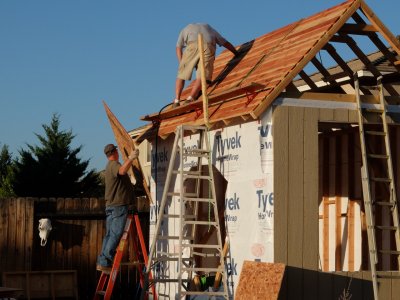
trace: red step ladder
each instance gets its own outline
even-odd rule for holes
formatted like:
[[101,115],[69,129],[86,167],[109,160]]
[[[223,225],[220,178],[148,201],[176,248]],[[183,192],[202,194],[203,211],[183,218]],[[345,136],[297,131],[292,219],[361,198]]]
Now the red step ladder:
[[[123,255],[128,243],[128,238],[131,238],[135,255],[138,260],[143,259],[143,261],[138,263],[138,268],[140,279],[140,284],[143,291],[144,287],[144,266],[146,266],[148,261],[147,249],[145,244],[138,214],[129,214],[125,226],[123,233],[116,251],[112,268],[110,273],[102,271],[93,300],[109,300],[111,297]],[[153,285],[150,291],[147,292],[146,297],[147,300],[152,293],[152,299],[157,300],[157,296],[155,290],[155,286]],[[139,237],[140,249],[137,241],[136,236]]]

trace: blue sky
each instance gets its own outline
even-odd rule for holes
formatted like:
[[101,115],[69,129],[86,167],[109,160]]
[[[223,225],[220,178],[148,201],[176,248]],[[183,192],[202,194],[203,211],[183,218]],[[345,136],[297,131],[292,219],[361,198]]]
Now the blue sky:
[[[0,0],[0,146],[7,144],[15,157],[19,149],[26,148],[26,143],[39,144],[34,133],[43,134],[42,124],[49,124],[53,113],[61,115],[61,129],[72,130],[75,135],[74,146],[84,145],[80,157],[85,160],[90,158],[90,167],[101,171],[106,163],[103,151],[104,144],[115,141],[102,105],[104,99],[127,130],[144,125],[139,116],[157,111],[174,98],[174,87],[177,65],[175,53],[175,43],[180,30],[187,24],[193,22],[208,22],[234,45],[241,44],[254,38],[342,2],[331,0],[320,1],[308,0],[266,1],[208,0],[199,1],[157,0],[136,1],[120,0]],[[400,0],[370,0],[366,2],[394,34],[400,34]]]

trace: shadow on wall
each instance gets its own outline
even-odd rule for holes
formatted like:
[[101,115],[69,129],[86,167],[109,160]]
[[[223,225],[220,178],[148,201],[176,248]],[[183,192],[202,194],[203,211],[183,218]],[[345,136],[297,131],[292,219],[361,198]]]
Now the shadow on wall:
[[362,300],[369,299],[373,300],[373,291],[370,272],[355,272],[329,273],[310,270],[287,266],[286,267],[278,299],[280,300],[287,299],[310,299],[333,300]]
[[[52,248],[58,246],[55,244],[60,243],[62,246],[62,250],[68,251],[75,246],[82,246],[83,239],[85,234],[85,226],[77,224],[72,224],[65,221],[51,220],[52,229],[48,237],[46,245],[43,247],[39,246],[41,241],[39,235],[39,231],[35,230],[34,235],[34,248],[38,249],[45,248]],[[37,224],[38,220],[34,223]]]
[[82,246],[83,239],[85,232],[85,228],[83,225],[71,224],[64,222],[56,220],[52,222],[53,229],[49,237],[50,241],[59,242],[61,243],[63,250],[68,250],[75,246]]

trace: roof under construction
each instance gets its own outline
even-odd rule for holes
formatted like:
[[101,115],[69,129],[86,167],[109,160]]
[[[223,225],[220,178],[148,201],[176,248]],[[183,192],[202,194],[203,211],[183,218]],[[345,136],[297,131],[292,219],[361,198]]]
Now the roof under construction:
[[[209,101],[209,122],[213,126],[221,122],[226,125],[238,120],[245,121],[258,118],[282,92],[299,93],[303,92],[293,83],[300,78],[305,83],[307,92],[324,93],[346,93],[345,85],[353,85],[354,70],[349,66],[340,50],[344,44],[363,64],[363,70],[370,73],[369,78],[376,82],[376,78],[383,76],[386,92],[390,96],[399,96],[391,83],[400,81],[400,43],[378,18],[363,0],[349,0],[343,3],[304,19],[298,21],[254,39],[237,47],[240,54],[233,58],[227,49],[215,59],[213,79],[207,90]],[[158,135],[164,138],[174,131],[178,124],[203,125],[202,97],[193,103],[173,109],[169,108],[159,113],[143,116],[142,120],[153,122],[139,140],[154,137],[156,130]],[[371,59],[356,41],[356,36],[368,39],[387,60],[392,72],[384,72],[378,69]],[[332,75],[330,69],[325,67],[318,58],[318,54],[323,49],[338,66]],[[310,66],[321,74],[323,78],[314,79],[307,70]],[[183,92],[182,97],[188,96],[191,88],[190,84]],[[325,84],[316,84],[322,80]]]

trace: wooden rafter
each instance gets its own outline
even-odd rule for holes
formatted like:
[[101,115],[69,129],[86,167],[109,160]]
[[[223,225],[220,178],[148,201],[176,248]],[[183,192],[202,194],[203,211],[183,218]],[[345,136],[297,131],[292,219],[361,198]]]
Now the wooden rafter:
[[337,52],[335,48],[329,43],[328,43],[324,46],[324,50],[326,50],[329,54],[336,62],[342,69],[343,71],[347,73],[347,77],[348,76],[351,78],[353,78],[353,72],[351,69],[347,64],[341,57]]
[[[312,58],[311,61],[312,63],[325,78],[330,76],[331,74],[329,72],[323,65],[316,57]],[[336,84],[336,82],[334,81],[330,81],[331,84]]]
[[315,90],[319,88],[317,86],[314,82],[306,73],[303,69],[302,71],[299,72],[299,76],[303,79],[310,88],[311,90]]
[[252,115],[254,118],[258,118],[273,101],[282,91],[293,79],[309,62],[318,52],[343,25],[352,15],[359,8],[362,1],[360,0],[356,0],[349,6],[339,18],[333,26],[325,33],[302,59],[295,65],[291,71],[291,75],[284,77],[274,89],[271,93],[268,94],[253,112]]
[[[375,77],[379,77],[382,76],[381,72],[377,69],[363,52],[358,46],[356,42],[350,37],[346,35],[343,36],[346,37],[347,43],[347,44],[350,48],[357,56],[366,67]],[[395,89],[390,85],[388,84],[383,85],[388,92],[388,93],[393,96],[397,96],[399,95]]]
[[361,1],[361,10],[364,14],[369,20],[378,30],[382,35],[389,43],[394,50],[395,50],[398,55],[400,55],[400,44],[398,40],[396,38],[387,28],[375,14],[364,1]]
[[334,74],[329,75],[324,78],[324,79],[328,81],[332,81],[337,82],[334,80],[342,79],[342,80],[346,77],[348,76],[348,72],[344,71]]
[[324,82],[329,82],[329,86],[332,87],[338,87],[342,88],[342,84],[338,84],[336,81],[337,78],[333,77],[332,76],[329,72],[315,56],[311,61],[311,62],[318,70],[322,75],[323,76],[322,79]]
[[374,27],[376,26],[365,24],[344,24],[342,28],[341,28],[339,32],[342,33],[354,34],[359,35],[366,35],[372,32],[377,32],[378,30]]
[[[366,34],[375,45],[391,63],[395,66],[398,71],[400,71],[400,66],[398,65],[398,61],[395,56],[391,51],[389,51],[385,44],[384,44],[376,33],[369,32],[371,33]],[[356,12],[357,13],[354,13],[352,17],[357,23],[362,24],[366,24],[362,17]]]
[[299,91],[295,84],[293,82],[293,81],[291,82],[287,85],[286,90],[288,92],[299,93]]

